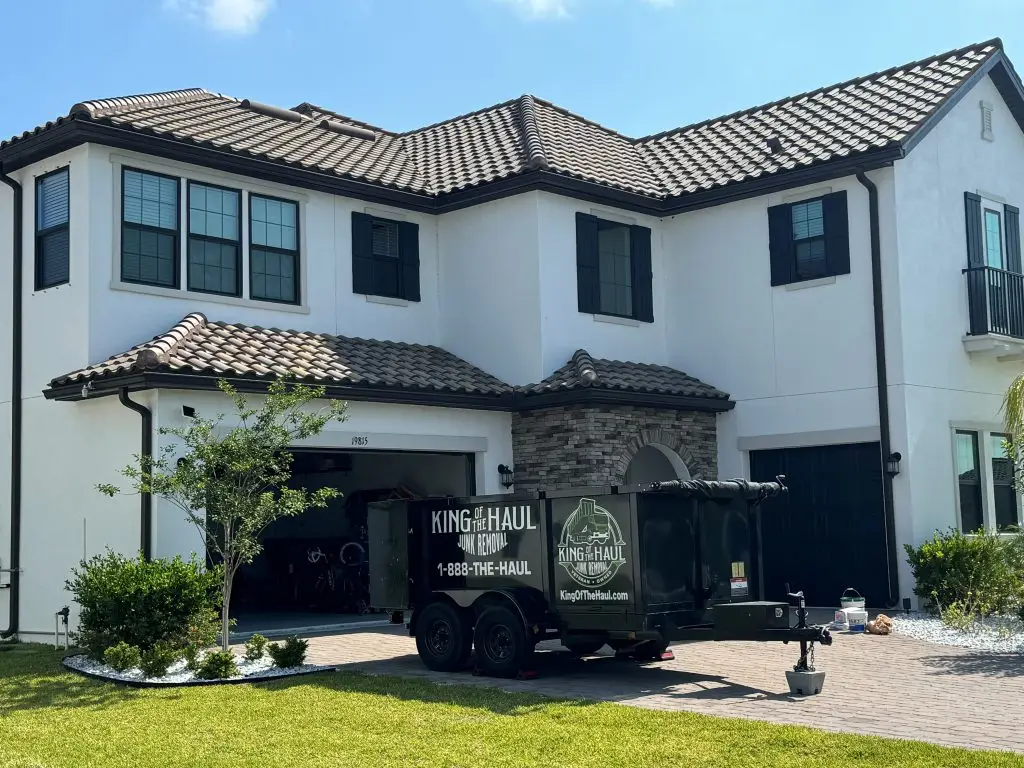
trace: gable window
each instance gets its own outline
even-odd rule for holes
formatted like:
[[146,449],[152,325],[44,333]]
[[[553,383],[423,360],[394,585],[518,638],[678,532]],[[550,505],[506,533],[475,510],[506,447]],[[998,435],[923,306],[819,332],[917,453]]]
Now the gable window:
[[420,301],[418,242],[418,225],[409,222],[389,220],[353,211],[352,218],[352,239],[353,293],[414,301]]
[[179,198],[179,179],[163,175],[124,168],[122,172],[121,277],[122,281],[167,287],[178,287],[179,248],[178,244],[179,222],[178,210]]
[[651,257],[651,232],[649,228],[600,219],[592,215],[577,212],[577,274],[578,308],[580,312],[633,319],[645,322],[653,322],[653,299]]
[[188,290],[236,296],[241,296],[241,195],[239,191],[189,181],[188,194],[188,225],[189,229],[188,248]]
[[768,208],[771,285],[783,285],[850,273],[849,232],[846,191]]
[[42,290],[69,282],[70,258],[69,213],[69,169],[65,167],[36,179],[36,230],[35,253],[35,290]]
[[981,529],[1008,531],[1021,525],[1021,499],[1015,480],[1015,473],[1008,435],[995,431],[958,429],[954,431],[955,449],[955,470],[957,475],[960,530],[970,534]]
[[299,303],[298,278],[299,253],[298,248],[298,215],[296,203],[254,194],[250,198],[250,294],[252,298],[287,303]]

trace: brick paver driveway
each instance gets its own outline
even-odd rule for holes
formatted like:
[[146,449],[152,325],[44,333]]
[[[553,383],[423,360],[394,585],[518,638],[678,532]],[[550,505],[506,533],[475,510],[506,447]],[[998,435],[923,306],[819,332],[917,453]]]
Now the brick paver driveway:
[[712,715],[750,718],[836,730],[927,741],[945,745],[1024,752],[1024,656],[984,654],[937,646],[902,637],[837,634],[833,646],[817,650],[818,666],[828,672],[823,693],[806,698],[789,696],[784,673],[796,660],[795,646],[763,643],[693,643],[673,646],[676,660],[643,665],[617,661],[605,654],[576,661],[562,653],[543,653],[538,680],[498,680],[465,673],[449,674],[429,672],[415,655],[415,645],[404,627],[388,626],[310,638],[309,661],[370,673],[418,677],[442,682],[491,686],[558,697],[583,698],[665,710],[684,710]]

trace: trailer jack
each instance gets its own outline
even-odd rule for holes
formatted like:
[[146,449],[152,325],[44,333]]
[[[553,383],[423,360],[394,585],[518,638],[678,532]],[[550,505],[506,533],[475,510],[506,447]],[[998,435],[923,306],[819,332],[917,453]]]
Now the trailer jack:
[[[832,641],[831,635],[827,627],[815,627],[818,635],[817,640],[800,639],[800,657],[792,671],[787,671],[786,676],[792,694],[801,695],[811,695],[820,693],[824,682],[825,672],[816,670],[814,663],[814,642],[820,642],[826,646],[831,645]],[[807,609],[803,590],[794,593],[790,591],[787,583],[787,596],[792,600],[797,601],[797,624],[795,629],[800,630],[812,629],[807,625]]]

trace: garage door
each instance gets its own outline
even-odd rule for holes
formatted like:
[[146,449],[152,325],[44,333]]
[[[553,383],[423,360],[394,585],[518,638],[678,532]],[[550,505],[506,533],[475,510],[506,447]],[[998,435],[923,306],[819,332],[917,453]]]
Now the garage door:
[[848,587],[855,587],[867,600],[868,607],[882,607],[888,598],[887,552],[880,448],[878,443],[861,443],[750,452],[751,479],[765,482],[784,474],[789,493],[765,503],[762,508],[763,572],[766,599],[785,600],[785,583],[804,591],[809,606],[838,606],[841,593]]

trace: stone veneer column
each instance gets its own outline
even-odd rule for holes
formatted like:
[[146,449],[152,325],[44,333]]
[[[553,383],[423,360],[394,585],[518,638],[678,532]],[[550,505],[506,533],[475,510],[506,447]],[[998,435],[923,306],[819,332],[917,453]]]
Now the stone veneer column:
[[655,442],[678,452],[694,479],[717,479],[717,434],[715,413],[630,406],[558,406],[513,414],[512,425],[513,456],[516,490],[551,490],[576,486],[622,484],[631,459],[641,447]]

